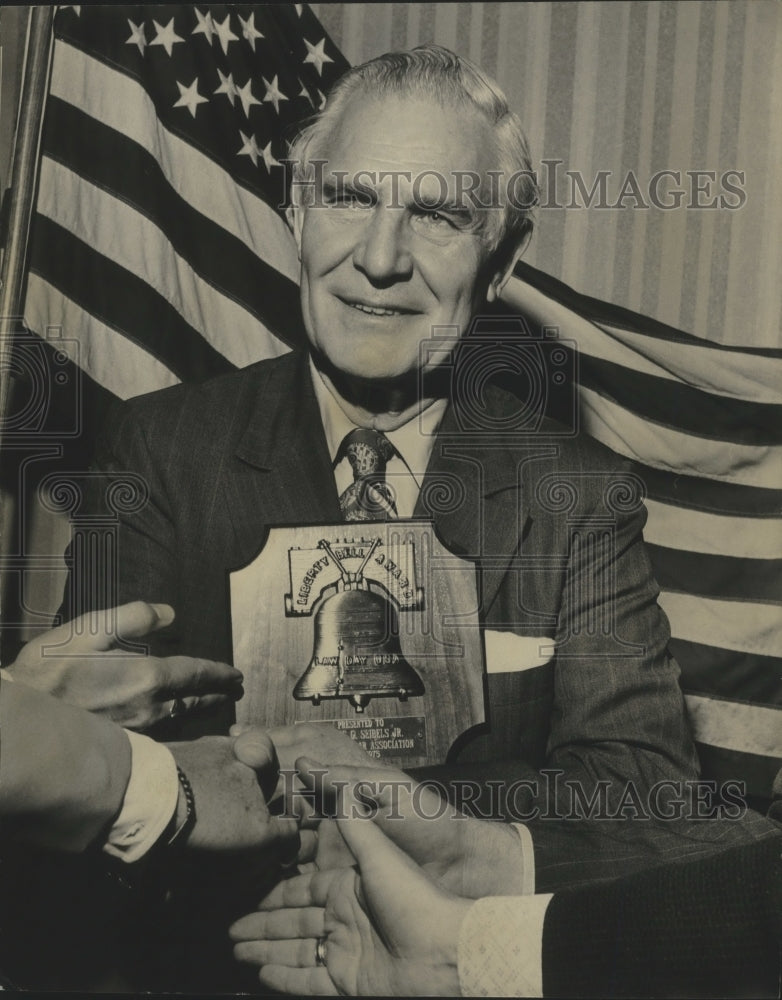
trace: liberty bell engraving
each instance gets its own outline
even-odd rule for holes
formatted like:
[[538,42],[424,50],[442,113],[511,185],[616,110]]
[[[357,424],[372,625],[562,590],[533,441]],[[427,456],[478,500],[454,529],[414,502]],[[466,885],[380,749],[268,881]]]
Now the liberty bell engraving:
[[336,586],[325,589],[315,612],[313,651],[309,666],[293,688],[293,698],[310,701],[317,706],[323,698],[346,698],[361,713],[372,697],[396,697],[403,701],[426,693],[423,681],[403,655],[399,640],[399,620],[394,600],[376,589],[371,589],[362,571],[347,573],[326,541],[322,545],[340,568],[342,577]]

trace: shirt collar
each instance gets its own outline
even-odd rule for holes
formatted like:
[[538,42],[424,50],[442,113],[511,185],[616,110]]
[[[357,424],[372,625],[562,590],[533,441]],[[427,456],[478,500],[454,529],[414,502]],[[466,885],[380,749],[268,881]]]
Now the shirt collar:
[[[407,468],[420,484],[433,448],[435,436],[447,405],[447,399],[437,399],[424,410],[393,431],[386,432],[386,436],[393,445]],[[310,358],[309,365],[315,394],[325,433],[330,459],[334,463],[340,446],[346,435],[358,426],[347,417]]]

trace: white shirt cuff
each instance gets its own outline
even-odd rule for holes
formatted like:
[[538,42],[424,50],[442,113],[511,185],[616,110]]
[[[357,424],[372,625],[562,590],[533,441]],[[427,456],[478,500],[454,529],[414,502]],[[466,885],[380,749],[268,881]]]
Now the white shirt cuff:
[[522,895],[532,895],[535,891],[535,861],[534,848],[532,836],[527,826],[519,823],[512,824],[520,838],[522,854]]
[[175,813],[179,794],[179,785],[174,757],[166,747],[145,736],[126,730],[131,747],[131,775],[125,794],[121,811],[112,828],[103,851],[128,863],[136,862],[156,843]]
[[487,897],[476,901],[467,912],[460,929],[457,954],[458,970],[461,992],[465,996],[542,997],[542,942],[545,913],[553,894],[544,894],[536,896],[506,897]]

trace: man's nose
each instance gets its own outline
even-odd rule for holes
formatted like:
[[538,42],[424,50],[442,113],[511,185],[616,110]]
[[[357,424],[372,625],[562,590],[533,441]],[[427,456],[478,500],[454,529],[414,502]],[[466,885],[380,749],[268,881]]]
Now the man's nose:
[[398,208],[376,205],[369,214],[353,253],[353,263],[372,283],[380,283],[403,280],[410,277],[412,270],[412,256],[409,245],[409,236],[405,222],[405,212]]

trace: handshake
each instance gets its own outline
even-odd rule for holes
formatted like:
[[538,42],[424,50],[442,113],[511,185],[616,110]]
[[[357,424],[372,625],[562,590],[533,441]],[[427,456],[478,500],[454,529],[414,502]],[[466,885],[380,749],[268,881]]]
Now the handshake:
[[[316,835],[304,829],[284,797],[281,773],[292,779],[296,757],[315,754],[337,764],[367,764],[370,760],[353,742],[306,725],[267,730],[233,727],[229,736],[208,736],[185,742],[156,742],[136,731],[149,729],[163,739],[169,719],[210,709],[241,696],[242,673],[227,664],[181,656],[149,656],[139,640],[173,623],[172,608],[139,601],[85,615],[51,630],[26,644],[2,676],[0,714],[4,740],[0,794],[0,814],[8,830],[39,846],[70,851],[84,849],[114,819],[106,850],[130,861],[175,832],[189,848],[232,853],[262,849],[271,862],[292,863]],[[147,830],[141,838],[133,833],[129,847],[122,839],[130,828]],[[276,799],[278,816],[270,813],[268,801]]]
[[[25,646],[0,683],[0,723],[3,733],[0,815],[9,834],[50,849],[78,851],[93,843],[131,863],[158,845],[181,843],[189,850],[238,859],[254,857],[266,871],[285,875],[252,912],[234,922],[230,930],[236,959],[258,966],[263,985],[288,992],[390,993],[392,984],[406,992],[451,992],[457,985],[454,948],[470,897],[521,892],[523,861],[519,837],[511,827],[465,818],[431,790],[397,769],[380,767],[351,740],[333,730],[303,724],[269,729],[234,726],[228,736],[208,736],[186,742],[159,743],[132,731],[154,725],[167,717],[237,696],[242,676],[229,665],[178,658],[154,658],[126,644],[172,622],[171,608],[137,602],[56,628]],[[422,903],[411,914],[410,899]]]

